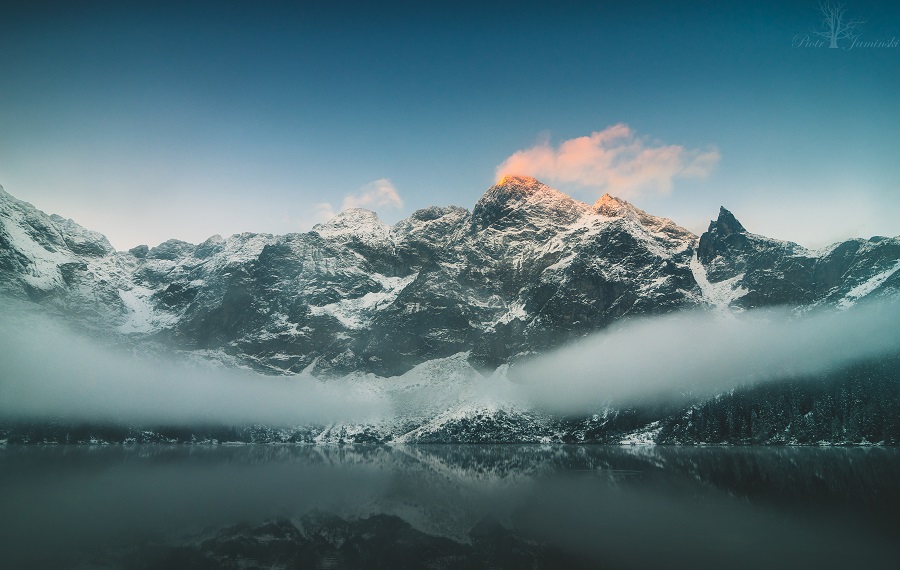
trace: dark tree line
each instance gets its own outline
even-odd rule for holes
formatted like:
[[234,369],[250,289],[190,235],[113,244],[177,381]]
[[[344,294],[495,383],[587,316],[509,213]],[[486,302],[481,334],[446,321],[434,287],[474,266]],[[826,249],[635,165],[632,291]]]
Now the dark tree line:
[[159,426],[133,427],[117,424],[77,423],[61,421],[18,421],[0,424],[0,440],[4,439],[10,444],[175,444],[210,443],[216,444],[232,442],[251,443],[310,443],[314,433],[313,429],[306,430],[298,429],[288,430],[264,426]]
[[815,444],[820,442],[846,444],[882,443],[888,445],[900,445],[900,354],[835,371],[816,378],[801,378],[739,389],[691,407],[682,415],[677,414],[664,419],[659,437],[659,443],[769,444]]

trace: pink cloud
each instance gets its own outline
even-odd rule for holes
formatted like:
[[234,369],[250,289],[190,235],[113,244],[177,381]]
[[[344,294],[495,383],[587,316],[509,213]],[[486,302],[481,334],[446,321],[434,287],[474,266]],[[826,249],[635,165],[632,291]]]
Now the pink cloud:
[[715,148],[704,150],[691,150],[678,145],[655,145],[644,138],[637,137],[629,125],[617,124],[592,134],[563,141],[556,149],[548,142],[540,143],[528,149],[517,151],[496,168],[498,179],[504,175],[529,175],[550,183],[571,184],[593,188],[623,197],[630,197],[645,192],[670,193],[675,178],[702,178],[709,174],[720,158],[719,152]]

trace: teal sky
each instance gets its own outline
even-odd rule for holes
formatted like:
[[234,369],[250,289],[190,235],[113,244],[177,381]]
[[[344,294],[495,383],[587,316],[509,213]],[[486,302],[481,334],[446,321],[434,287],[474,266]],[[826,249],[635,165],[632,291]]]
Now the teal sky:
[[[900,44],[900,5],[890,1],[846,0],[847,17],[861,19],[855,46],[842,38],[837,49],[797,44],[823,30],[818,2],[749,1],[519,2],[494,3],[436,2],[49,2],[37,0],[6,7],[0,21],[0,185],[15,196],[106,234],[118,249],[175,238],[198,242],[215,233],[305,231],[345,205],[369,206],[391,224],[423,206],[455,204],[469,208],[495,179],[498,167],[517,151],[527,151],[518,167],[579,199],[592,202],[607,190],[699,232],[724,204],[752,231],[816,247],[851,236],[900,235]],[[561,153],[563,142],[617,126],[628,125],[630,136],[605,143],[602,154],[620,157],[604,168],[591,152]],[[554,157],[553,168],[536,164],[537,155]]]

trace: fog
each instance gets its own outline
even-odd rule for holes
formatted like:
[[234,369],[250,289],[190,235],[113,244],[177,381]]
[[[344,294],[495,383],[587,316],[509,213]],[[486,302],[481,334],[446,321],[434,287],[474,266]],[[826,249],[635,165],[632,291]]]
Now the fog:
[[543,408],[562,413],[594,413],[606,407],[713,395],[744,385],[787,378],[814,376],[865,359],[900,350],[900,303],[862,304],[846,311],[820,310],[797,315],[787,310],[757,310],[735,315],[706,312],[685,312],[663,317],[636,319],[613,327],[556,351],[519,361],[506,373],[483,377],[470,368],[462,382],[448,375],[417,378],[415,369],[403,379],[358,378],[350,381],[321,381],[310,375],[272,376],[213,363],[109,347],[50,318],[0,307],[0,419],[42,418],[147,424],[297,425],[315,423],[374,423],[413,413],[440,414],[436,407],[492,403]]
[[711,395],[749,384],[799,377],[811,377],[869,358],[900,350],[900,302],[880,302],[860,305],[844,311],[817,309],[798,315],[787,309],[761,309],[733,315],[707,312],[684,312],[662,317],[637,319],[612,328],[556,351],[521,362],[510,371],[509,378],[522,386],[534,404],[571,412],[590,412],[605,404],[633,404],[648,399],[660,400]]
[[208,423],[293,425],[311,423],[373,421],[385,414],[386,402],[377,395],[364,392],[353,386],[325,384],[310,375],[268,376],[244,369],[231,368],[204,362],[192,363],[150,354],[137,354],[106,347],[99,342],[70,330],[46,317],[19,313],[4,317],[0,326],[0,416],[8,418],[49,417],[93,421],[198,424]]

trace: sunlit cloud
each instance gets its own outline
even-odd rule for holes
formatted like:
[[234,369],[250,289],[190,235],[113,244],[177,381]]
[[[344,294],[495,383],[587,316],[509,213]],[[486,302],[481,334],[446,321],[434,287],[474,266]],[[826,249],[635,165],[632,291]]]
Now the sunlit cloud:
[[680,178],[702,178],[708,175],[719,161],[720,155],[717,149],[688,149],[679,145],[664,145],[638,136],[628,125],[620,123],[586,136],[565,140],[555,147],[546,140],[528,149],[517,151],[496,168],[497,179],[505,175],[529,175],[549,183],[578,185],[624,197],[633,197],[642,193],[670,193],[674,180]]

